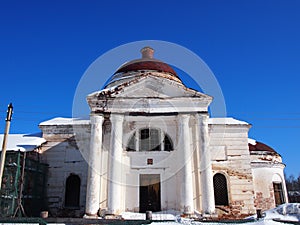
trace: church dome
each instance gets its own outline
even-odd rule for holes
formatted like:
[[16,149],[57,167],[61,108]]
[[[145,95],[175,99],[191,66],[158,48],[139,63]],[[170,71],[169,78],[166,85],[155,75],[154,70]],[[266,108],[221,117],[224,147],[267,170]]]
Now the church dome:
[[177,74],[171,66],[161,61],[156,59],[153,57],[154,51],[154,49],[150,47],[143,47],[145,48],[141,49],[142,58],[133,60],[126,63],[119,67],[113,75],[109,82],[107,86],[111,86],[111,84],[121,80],[127,80],[127,79],[145,75],[150,73],[153,72],[151,75],[162,77],[182,83],[180,79]]
[[263,143],[256,141],[253,143],[248,143],[250,153],[253,152],[268,152],[270,154],[278,154],[274,149],[267,145]]

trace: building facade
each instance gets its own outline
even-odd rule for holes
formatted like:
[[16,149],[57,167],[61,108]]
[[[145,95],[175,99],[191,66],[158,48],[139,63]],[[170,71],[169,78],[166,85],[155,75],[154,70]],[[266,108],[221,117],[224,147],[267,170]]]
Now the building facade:
[[105,88],[86,97],[91,111],[89,120],[57,118],[41,123],[40,127],[47,142],[42,149],[42,158],[49,166],[48,191],[48,204],[51,215],[63,215],[95,217],[108,214],[119,215],[123,212],[135,212],[175,210],[187,215],[192,215],[196,212],[205,215],[234,216],[238,217],[255,213],[256,209],[267,209],[287,201],[287,197],[283,171],[284,165],[279,154],[264,144],[248,139],[250,124],[231,118],[209,118],[208,108],[213,99],[212,97],[189,88],[184,85],[175,71],[165,63],[153,58],[153,48],[146,47],[141,50],[142,58],[128,62],[121,66],[110,79]]

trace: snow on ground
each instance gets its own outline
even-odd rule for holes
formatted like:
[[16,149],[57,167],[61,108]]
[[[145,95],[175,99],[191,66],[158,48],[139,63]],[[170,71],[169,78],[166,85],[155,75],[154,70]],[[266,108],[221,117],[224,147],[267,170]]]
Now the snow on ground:
[[[270,219],[278,219],[288,221],[299,222],[300,224],[300,203],[287,203],[280,205],[277,207],[263,212],[263,217],[265,220]],[[256,218],[256,215],[252,216],[247,218]]]
[[177,225],[182,224],[189,225],[187,224],[196,225],[278,225],[283,224],[283,223],[272,221],[274,220],[266,220],[262,219],[262,220],[251,222],[244,222],[236,223],[238,222],[231,223],[227,223],[221,222],[223,223],[213,222],[183,222],[179,223],[174,221],[175,222],[154,222],[150,224],[153,225]]
[[[278,225],[282,224],[282,223],[274,221],[271,219],[261,219],[256,221],[248,222],[242,222],[244,221],[238,222],[208,222],[209,221],[201,222],[193,221],[193,220],[179,217],[180,213],[181,212],[171,211],[169,211],[165,212],[158,212],[152,213],[152,220],[171,220],[167,222],[166,221],[160,222],[152,222],[151,225],[177,225],[181,224],[188,225],[240,225]],[[125,212],[121,214],[124,219],[131,220],[145,220],[146,218],[146,214],[144,213],[139,213]]]
[[[153,212],[152,215],[152,220],[172,220],[176,221],[176,215],[180,215],[180,212],[175,211],[171,210],[167,210],[169,211],[155,212]],[[121,214],[122,218],[130,220],[145,220],[146,218],[146,214],[144,213],[138,213],[128,212],[124,212]]]
[[[256,215],[246,218],[255,221],[244,220],[246,221],[240,220],[241,221],[227,222],[224,221],[220,222],[211,222],[207,221],[201,222],[197,222],[191,219],[184,218],[180,217],[180,212],[176,211],[168,210],[170,211],[156,212],[152,213],[152,220],[171,220],[168,222],[154,222],[150,224],[155,225],[176,225],[180,224],[191,225],[276,225],[285,224],[282,222],[274,221],[273,219],[292,222],[300,224],[300,203],[287,203],[274,208],[263,212],[263,218],[259,219],[256,219]],[[121,214],[124,219],[133,220],[146,220],[146,213],[137,213],[125,212]]]

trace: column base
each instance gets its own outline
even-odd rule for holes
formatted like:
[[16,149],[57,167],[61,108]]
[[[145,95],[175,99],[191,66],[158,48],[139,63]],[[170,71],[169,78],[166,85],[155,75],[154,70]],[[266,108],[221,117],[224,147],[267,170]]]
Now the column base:
[[183,218],[193,219],[198,217],[193,213],[183,213],[179,216]]
[[91,214],[85,213],[83,217],[85,219],[101,219],[101,217],[100,217],[96,214]]
[[194,211],[193,207],[189,206],[184,206],[183,211],[183,215],[189,216],[190,215],[194,215]]
[[104,219],[108,219],[109,221],[109,219],[116,220],[122,220],[123,219],[121,215],[111,214],[106,214],[104,217]]
[[217,219],[218,218],[218,214],[214,212],[214,213],[209,214],[207,213],[202,214],[203,221],[204,220],[210,220]]

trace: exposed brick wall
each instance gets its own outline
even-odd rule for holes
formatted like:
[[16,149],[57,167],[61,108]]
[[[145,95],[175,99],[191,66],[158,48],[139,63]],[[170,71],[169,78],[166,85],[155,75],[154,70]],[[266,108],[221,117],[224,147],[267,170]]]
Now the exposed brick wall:
[[216,207],[218,215],[218,219],[242,219],[248,216],[253,215],[251,214],[247,214],[243,213],[243,209],[245,206],[245,205],[244,201],[233,201],[231,205],[230,203],[230,206],[218,206]]
[[276,207],[275,206],[275,204],[273,188],[270,188],[270,196],[268,197],[264,197],[262,192],[256,192],[254,203],[256,208],[259,209],[265,210]]

